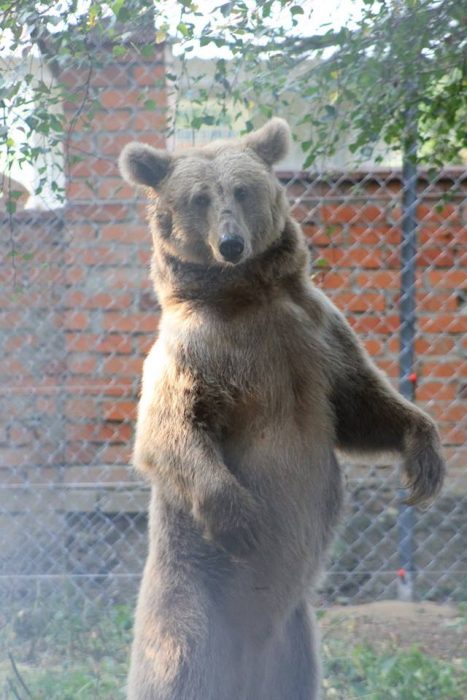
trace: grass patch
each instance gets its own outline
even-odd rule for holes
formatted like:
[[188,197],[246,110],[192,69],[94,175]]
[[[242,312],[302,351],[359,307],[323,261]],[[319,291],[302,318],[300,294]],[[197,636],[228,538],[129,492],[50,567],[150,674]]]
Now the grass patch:
[[[125,700],[125,684],[132,633],[131,629],[133,610],[132,606],[118,605],[111,607],[86,604],[77,611],[76,606],[56,605],[42,606],[20,609],[9,615],[10,620],[1,630],[2,661],[0,665],[1,700],[105,700]],[[403,650],[388,646],[377,651],[369,645],[356,645],[352,648],[331,636],[323,644],[325,675],[324,700],[331,700],[464,700],[467,696],[467,663],[461,660],[442,661],[414,648]]]
[[102,608],[92,604],[84,604],[77,609],[67,605],[50,605],[18,610],[12,617],[11,623],[5,625],[1,632],[0,687],[3,691],[2,700],[96,700],[124,700],[130,646],[133,609],[125,604]]
[[407,650],[397,650],[389,648],[384,652],[376,653],[369,645],[357,645],[349,652],[348,648],[340,647],[341,656],[339,656],[339,645],[334,648],[327,646],[325,650],[325,700],[347,700],[363,698],[370,700],[464,700],[467,696],[467,664],[463,660],[456,664],[440,660],[423,653],[415,647]]

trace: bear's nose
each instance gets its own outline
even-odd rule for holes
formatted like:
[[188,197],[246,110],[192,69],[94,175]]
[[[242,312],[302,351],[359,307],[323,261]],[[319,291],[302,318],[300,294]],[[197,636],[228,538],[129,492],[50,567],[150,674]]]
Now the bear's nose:
[[230,262],[234,262],[239,259],[244,249],[244,241],[241,237],[234,235],[225,235],[220,239],[219,248],[220,252],[224,259]]

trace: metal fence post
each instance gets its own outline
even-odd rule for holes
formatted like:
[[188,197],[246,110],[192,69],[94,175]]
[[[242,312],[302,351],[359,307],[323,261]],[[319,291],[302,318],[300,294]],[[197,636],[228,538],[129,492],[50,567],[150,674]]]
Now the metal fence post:
[[[417,182],[418,178],[417,159],[417,111],[415,106],[410,106],[406,113],[406,133],[403,146],[402,189],[402,201],[400,283],[400,339],[399,362],[400,392],[409,401],[414,401],[416,377],[414,365],[414,345],[416,329],[416,263],[417,241]],[[405,490],[401,488],[398,493],[399,499],[399,509],[397,522],[398,530],[400,568],[398,579],[398,598],[404,600],[412,600],[414,580],[413,541],[414,515],[413,508],[404,504]]]

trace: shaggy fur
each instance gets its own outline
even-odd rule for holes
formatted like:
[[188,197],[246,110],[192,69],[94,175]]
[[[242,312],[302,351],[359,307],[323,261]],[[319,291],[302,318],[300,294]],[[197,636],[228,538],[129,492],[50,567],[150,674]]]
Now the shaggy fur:
[[[334,448],[357,452],[390,450],[402,453],[413,504],[432,498],[441,486],[444,470],[436,428],[428,416],[399,396],[374,366],[340,313],[307,279],[307,249],[299,226],[291,219],[284,194],[270,167],[286,153],[290,137],[286,123],[276,118],[246,139],[213,144],[172,156],[142,144],[127,145],[119,163],[126,180],[147,186],[152,197],[149,214],[154,243],[152,277],[163,309],[159,337],[145,363],[133,463],[154,485],[150,510],[150,546],[137,609],[128,694],[129,700],[316,700],[319,696],[320,674],[310,597],[338,520],[342,498],[342,479]],[[224,259],[220,242],[231,237],[244,246],[238,261]]]

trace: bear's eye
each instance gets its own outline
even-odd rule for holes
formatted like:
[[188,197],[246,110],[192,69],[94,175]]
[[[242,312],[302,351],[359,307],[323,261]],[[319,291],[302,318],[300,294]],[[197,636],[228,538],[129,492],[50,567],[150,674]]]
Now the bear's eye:
[[246,199],[247,195],[247,188],[244,186],[238,186],[234,188],[234,196],[237,201],[242,201]]
[[210,202],[210,198],[208,194],[204,193],[199,193],[193,197],[193,203],[198,207],[204,207],[208,206]]

